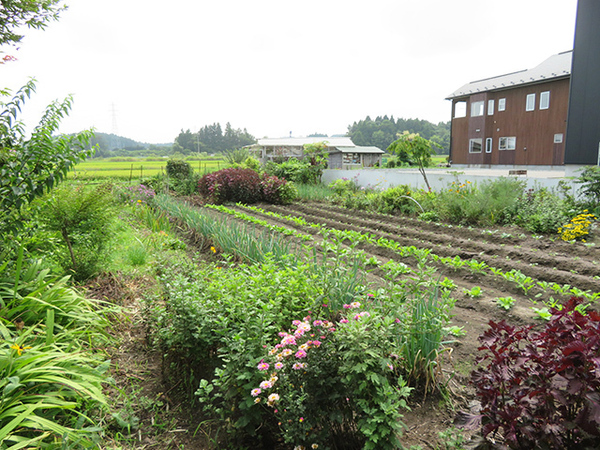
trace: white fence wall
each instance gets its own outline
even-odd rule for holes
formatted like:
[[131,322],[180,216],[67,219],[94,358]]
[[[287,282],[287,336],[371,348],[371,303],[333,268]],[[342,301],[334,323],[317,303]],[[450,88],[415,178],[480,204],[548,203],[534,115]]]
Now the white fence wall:
[[[526,175],[509,175],[509,169],[476,169],[466,168],[462,169],[434,168],[428,168],[426,174],[431,188],[436,191],[446,187],[454,181],[461,183],[468,181],[476,183],[500,177],[512,177],[525,180],[529,188],[537,188],[541,187],[556,188],[561,180],[569,184],[577,190],[579,185],[573,182],[573,176],[578,175],[573,173],[571,177],[565,177],[565,170],[528,170]],[[427,189],[422,174],[416,169],[399,168],[395,169],[379,169],[366,168],[358,170],[350,170],[328,169],[323,172],[322,181],[325,185],[342,178],[353,179],[361,187],[376,187],[380,189],[386,189],[393,186],[405,184],[417,189]]]

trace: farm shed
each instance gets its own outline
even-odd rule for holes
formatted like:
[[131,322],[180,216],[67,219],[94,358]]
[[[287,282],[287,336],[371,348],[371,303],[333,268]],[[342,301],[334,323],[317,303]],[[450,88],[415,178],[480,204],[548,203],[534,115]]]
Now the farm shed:
[[361,167],[372,167],[381,163],[381,156],[385,152],[377,147],[363,147],[354,145],[349,137],[332,138],[316,137],[310,138],[303,138],[259,139],[257,143],[246,147],[263,163],[270,161],[280,161],[292,158],[302,159],[304,156],[304,145],[322,142],[326,143],[325,153],[329,155],[328,164],[329,168],[346,169]]
[[351,169],[355,167],[370,167],[381,166],[381,160],[383,152],[380,148],[369,146],[354,146],[348,147],[342,146],[338,146],[329,151],[328,167],[331,169]]

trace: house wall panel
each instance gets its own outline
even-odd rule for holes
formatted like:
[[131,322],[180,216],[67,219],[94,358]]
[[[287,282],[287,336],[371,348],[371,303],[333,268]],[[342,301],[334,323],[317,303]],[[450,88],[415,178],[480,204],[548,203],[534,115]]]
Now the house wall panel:
[[[484,100],[486,107],[485,115],[476,117],[470,117],[470,105],[467,109],[467,117],[452,119],[452,162],[458,164],[475,164],[553,165],[564,163],[564,142],[557,145],[554,141],[555,134],[565,134],[569,94],[569,78],[564,78],[547,82],[520,86],[514,88],[474,94],[468,98],[468,106],[473,102]],[[485,138],[492,138],[492,154],[469,154],[469,139],[481,138],[485,148]],[[516,137],[516,148],[512,150],[499,150],[500,137]],[[540,109],[540,94],[550,90],[550,105],[548,109]],[[535,94],[535,110],[526,112],[527,94]],[[492,115],[487,114],[488,100],[494,100],[495,109]],[[498,111],[498,102],[501,98],[506,100],[506,107],[504,111]]]

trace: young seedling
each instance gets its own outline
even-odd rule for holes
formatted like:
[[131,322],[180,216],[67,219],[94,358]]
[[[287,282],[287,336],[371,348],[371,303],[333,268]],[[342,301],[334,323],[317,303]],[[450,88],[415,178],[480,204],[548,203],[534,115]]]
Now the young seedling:
[[463,292],[466,293],[464,294],[473,298],[477,298],[481,296],[482,294],[482,289],[478,286],[476,286],[469,290],[465,289],[463,289]]
[[460,326],[450,326],[443,329],[447,332],[447,334],[457,337],[465,336],[467,332],[464,330],[464,326],[458,327]]
[[499,297],[496,302],[498,306],[505,309],[506,310],[510,310],[515,302],[515,299],[511,297]]

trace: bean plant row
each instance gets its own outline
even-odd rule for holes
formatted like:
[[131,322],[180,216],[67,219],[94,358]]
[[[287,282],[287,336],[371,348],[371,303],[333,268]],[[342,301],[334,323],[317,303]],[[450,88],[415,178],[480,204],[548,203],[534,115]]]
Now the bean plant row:
[[[288,221],[300,226],[308,226],[319,229],[327,229],[342,239],[357,243],[362,242],[392,250],[402,257],[415,257],[418,266],[424,266],[429,258],[435,262],[440,263],[455,270],[466,268],[477,274],[490,274],[503,279],[513,284],[527,296],[534,287],[540,291],[532,300],[540,297],[545,293],[550,292],[556,295],[582,297],[591,302],[600,299],[600,293],[582,290],[568,284],[563,285],[536,280],[515,269],[507,271],[494,267],[473,258],[468,260],[456,256],[452,257],[443,257],[433,253],[428,249],[422,249],[415,246],[403,246],[397,242],[386,238],[377,238],[371,233],[362,233],[357,231],[329,229],[323,225],[308,222],[304,218],[287,215],[283,215],[256,207],[238,204],[239,207],[278,219]],[[546,303],[548,307],[560,306],[555,298],[551,297]]]

